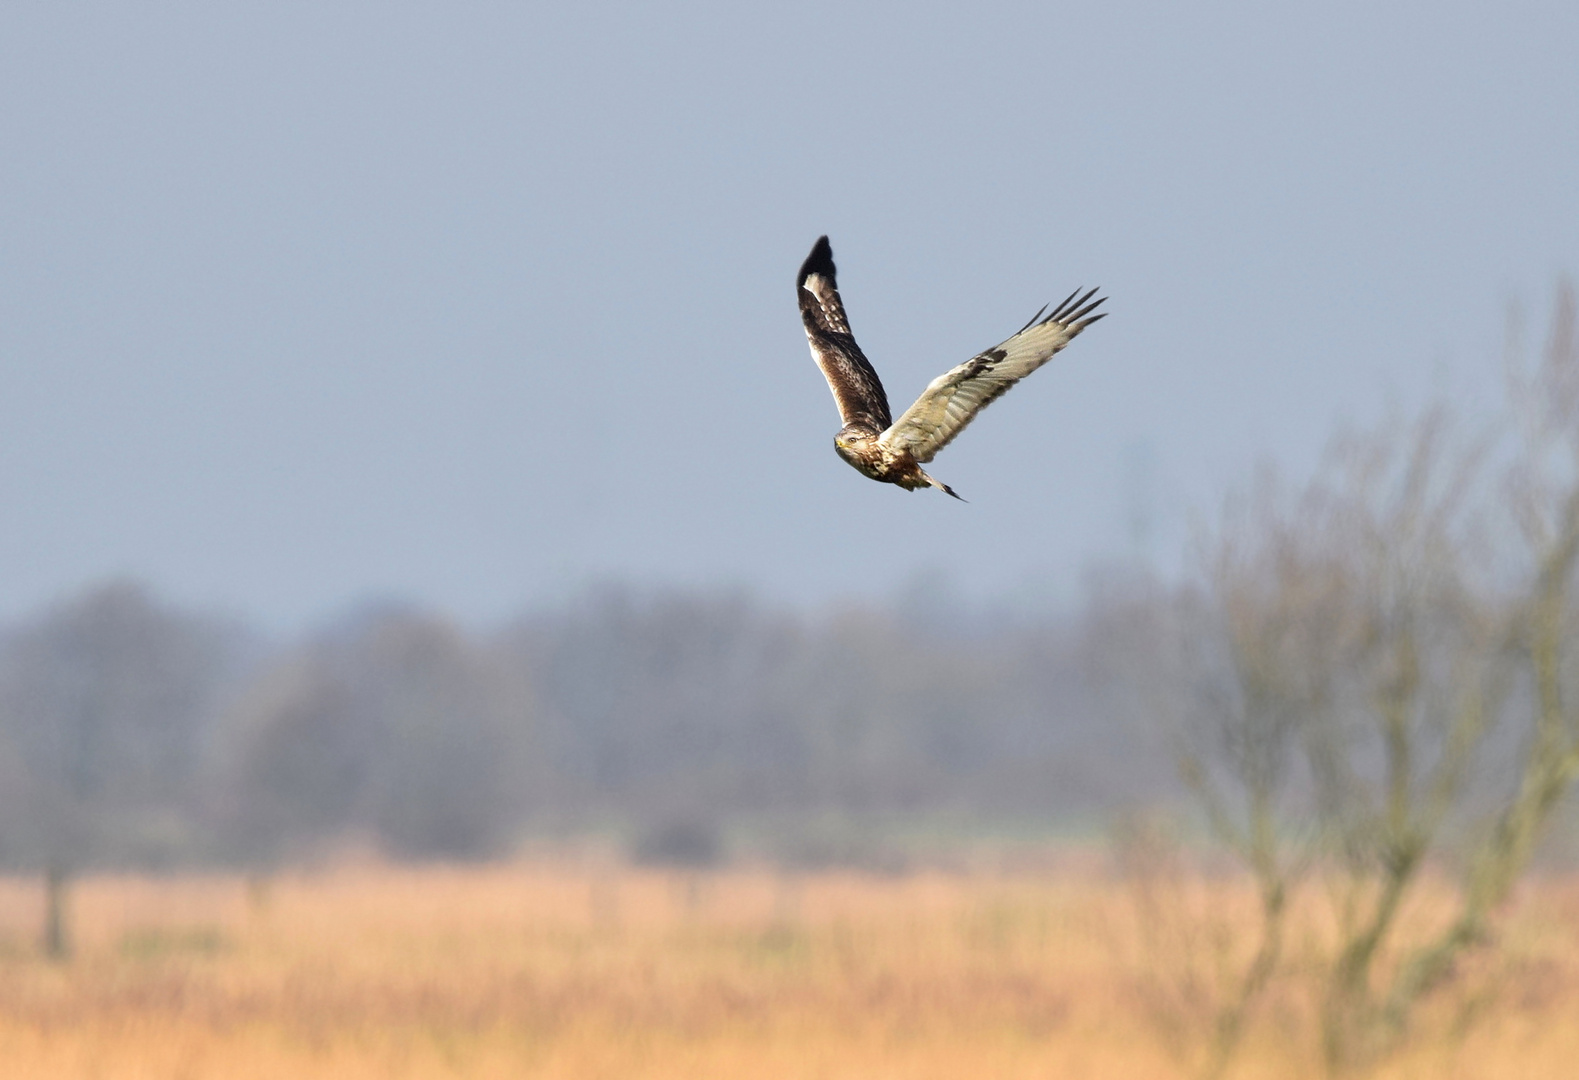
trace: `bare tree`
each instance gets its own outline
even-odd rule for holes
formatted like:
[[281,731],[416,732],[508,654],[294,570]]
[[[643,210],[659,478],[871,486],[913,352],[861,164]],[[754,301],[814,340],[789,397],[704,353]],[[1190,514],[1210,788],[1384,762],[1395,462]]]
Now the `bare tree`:
[[240,636],[232,627],[162,607],[134,585],[118,583],[97,588],[48,612],[13,633],[0,651],[0,730],[10,748],[17,784],[11,790],[26,812],[8,816],[0,829],[13,858],[43,866],[46,888],[45,951],[63,957],[70,949],[66,904],[71,875],[84,863],[115,859],[147,862],[192,853],[197,843],[188,813],[206,748],[206,725],[235,670]]
[[1317,745],[1325,721],[1334,714],[1356,643],[1355,599],[1359,584],[1344,550],[1334,550],[1320,527],[1331,510],[1329,493],[1317,486],[1286,507],[1269,473],[1250,497],[1234,508],[1209,560],[1204,591],[1182,600],[1193,691],[1184,699],[1193,704],[1179,756],[1182,777],[1204,811],[1211,832],[1248,869],[1256,885],[1260,915],[1254,947],[1215,1014],[1202,1075],[1219,1076],[1237,1050],[1252,1012],[1282,961],[1292,892],[1319,853],[1315,783],[1300,748]]
[[1385,1001],[1385,1015],[1395,1029],[1402,1025],[1412,1004],[1448,976],[1459,953],[1487,938],[1488,921],[1522,875],[1546,825],[1579,774],[1579,706],[1574,705],[1579,663],[1579,620],[1572,593],[1579,559],[1579,336],[1576,332],[1576,301],[1570,281],[1559,285],[1550,335],[1538,366],[1528,379],[1515,378],[1513,396],[1521,442],[1506,485],[1524,549],[1524,579],[1509,611],[1509,642],[1518,657],[1528,692],[1520,696],[1520,754],[1506,796],[1469,857],[1461,911],[1444,932],[1408,958]]
[[[1181,768],[1215,833],[1254,876],[1262,899],[1260,943],[1244,967],[1239,990],[1218,1013],[1206,1072],[1226,1069],[1251,1009],[1279,969],[1290,896],[1314,868],[1335,902],[1337,939],[1326,965],[1319,1006],[1321,1054],[1333,1073],[1369,1066],[1405,1036],[1418,1005],[1450,975],[1463,951],[1485,942],[1488,920],[1527,866],[1540,831],[1579,770],[1579,719],[1565,690],[1578,664],[1570,590],[1579,549],[1579,358],[1575,357],[1572,294],[1562,291],[1552,338],[1525,404],[1525,441],[1517,448],[1513,487],[1526,555],[1522,574],[1507,574],[1506,531],[1495,528],[1495,489],[1485,481],[1490,441],[1456,442],[1441,410],[1340,439],[1323,475],[1291,500],[1262,489],[1218,537],[1192,629],[1197,713]],[[1442,932],[1421,941],[1400,932],[1400,914],[1431,861],[1462,867],[1456,914]]]

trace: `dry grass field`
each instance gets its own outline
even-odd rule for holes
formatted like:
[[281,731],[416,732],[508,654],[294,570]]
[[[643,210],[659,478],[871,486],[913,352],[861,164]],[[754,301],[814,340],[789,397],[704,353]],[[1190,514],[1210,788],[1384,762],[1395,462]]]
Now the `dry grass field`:
[[[1137,905],[1090,858],[1035,870],[875,877],[833,872],[790,878],[765,869],[690,876],[560,861],[495,867],[406,869],[366,865],[250,883],[237,877],[99,877],[82,881],[75,895],[76,956],[53,964],[35,953],[40,888],[34,879],[0,879],[0,1074],[8,1078],[364,1078],[471,1077],[615,1078],[940,1077],[1137,1078],[1187,1076],[1194,1014],[1213,994],[1211,964],[1234,950],[1232,928],[1250,899],[1236,882],[1198,885],[1172,909],[1192,913],[1173,927],[1137,924]],[[1579,1056],[1579,882],[1563,879],[1528,885],[1508,915],[1499,962],[1475,973],[1430,1022],[1441,1035],[1419,1039],[1380,1071],[1384,1077],[1535,1078],[1569,1076]],[[1319,1075],[1297,993],[1285,990],[1268,1007],[1232,1076],[1281,1078]]]

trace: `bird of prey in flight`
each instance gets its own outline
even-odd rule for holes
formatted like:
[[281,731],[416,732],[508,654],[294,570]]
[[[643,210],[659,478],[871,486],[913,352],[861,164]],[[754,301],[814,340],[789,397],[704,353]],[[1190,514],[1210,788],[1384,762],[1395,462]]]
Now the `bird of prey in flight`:
[[911,490],[928,485],[960,499],[952,489],[921,469],[986,407],[1068,344],[1083,329],[1107,314],[1091,314],[1106,298],[1091,301],[1097,289],[1074,293],[1044,318],[1045,307],[1013,336],[936,378],[897,421],[892,420],[887,398],[878,376],[853,337],[836,284],[836,272],[827,235],[819,238],[801,267],[797,279],[798,300],[812,355],[826,377],[844,423],[836,438],[836,450],[843,459],[866,476]]

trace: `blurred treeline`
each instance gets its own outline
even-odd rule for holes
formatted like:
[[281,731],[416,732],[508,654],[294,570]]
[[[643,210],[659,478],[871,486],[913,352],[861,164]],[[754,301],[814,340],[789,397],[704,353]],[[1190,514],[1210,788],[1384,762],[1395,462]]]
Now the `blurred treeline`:
[[479,858],[505,854],[538,837],[613,836],[635,857],[698,862],[744,854],[805,863],[871,860],[896,828],[1039,831],[1101,824],[1119,807],[1178,790],[1164,737],[1119,706],[1103,651],[1120,590],[1100,586],[1081,613],[1038,619],[992,613],[933,598],[810,614],[772,607],[746,593],[600,588],[483,633],[429,612],[392,606],[364,610],[295,641],[271,640],[245,625],[171,605],[133,582],[97,586],[7,628],[0,638],[0,864],[72,874],[91,867],[155,867],[199,863],[266,866],[363,846],[396,858]]

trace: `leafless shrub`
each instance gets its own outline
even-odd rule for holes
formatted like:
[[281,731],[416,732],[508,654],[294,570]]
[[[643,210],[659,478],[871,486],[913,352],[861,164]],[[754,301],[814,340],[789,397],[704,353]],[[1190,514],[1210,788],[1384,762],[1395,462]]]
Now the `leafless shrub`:
[[[1249,872],[1261,899],[1257,946],[1238,962],[1236,990],[1216,1000],[1202,1073],[1215,1076],[1227,1068],[1255,1009],[1283,968],[1293,896],[1316,888],[1332,906],[1332,934],[1321,962],[1318,1019],[1323,1060],[1333,1074],[1369,1067],[1403,1042],[1422,1007],[1489,938],[1490,922],[1527,866],[1542,829],[1579,772],[1579,711],[1572,705],[1579,662],[1571,588],[1579,555],[1579,363],[1572,289],[1563,286],[1542,364],[1514,393],[1519,439],[1510,445],[1460,438],[1442,408],[1338,439],[1320,476],[1291,495],[1264,478],[1211,539],[1201,586],[1176,598],[1176,635],[1185,654],[1180,767],[1214,837]],[[1457,867],[1453,912],[1429,933],[1404,933],[1403,914],[1432,866]],[[1507,466],[1502,483],[1488,478],[1498,460]]]

